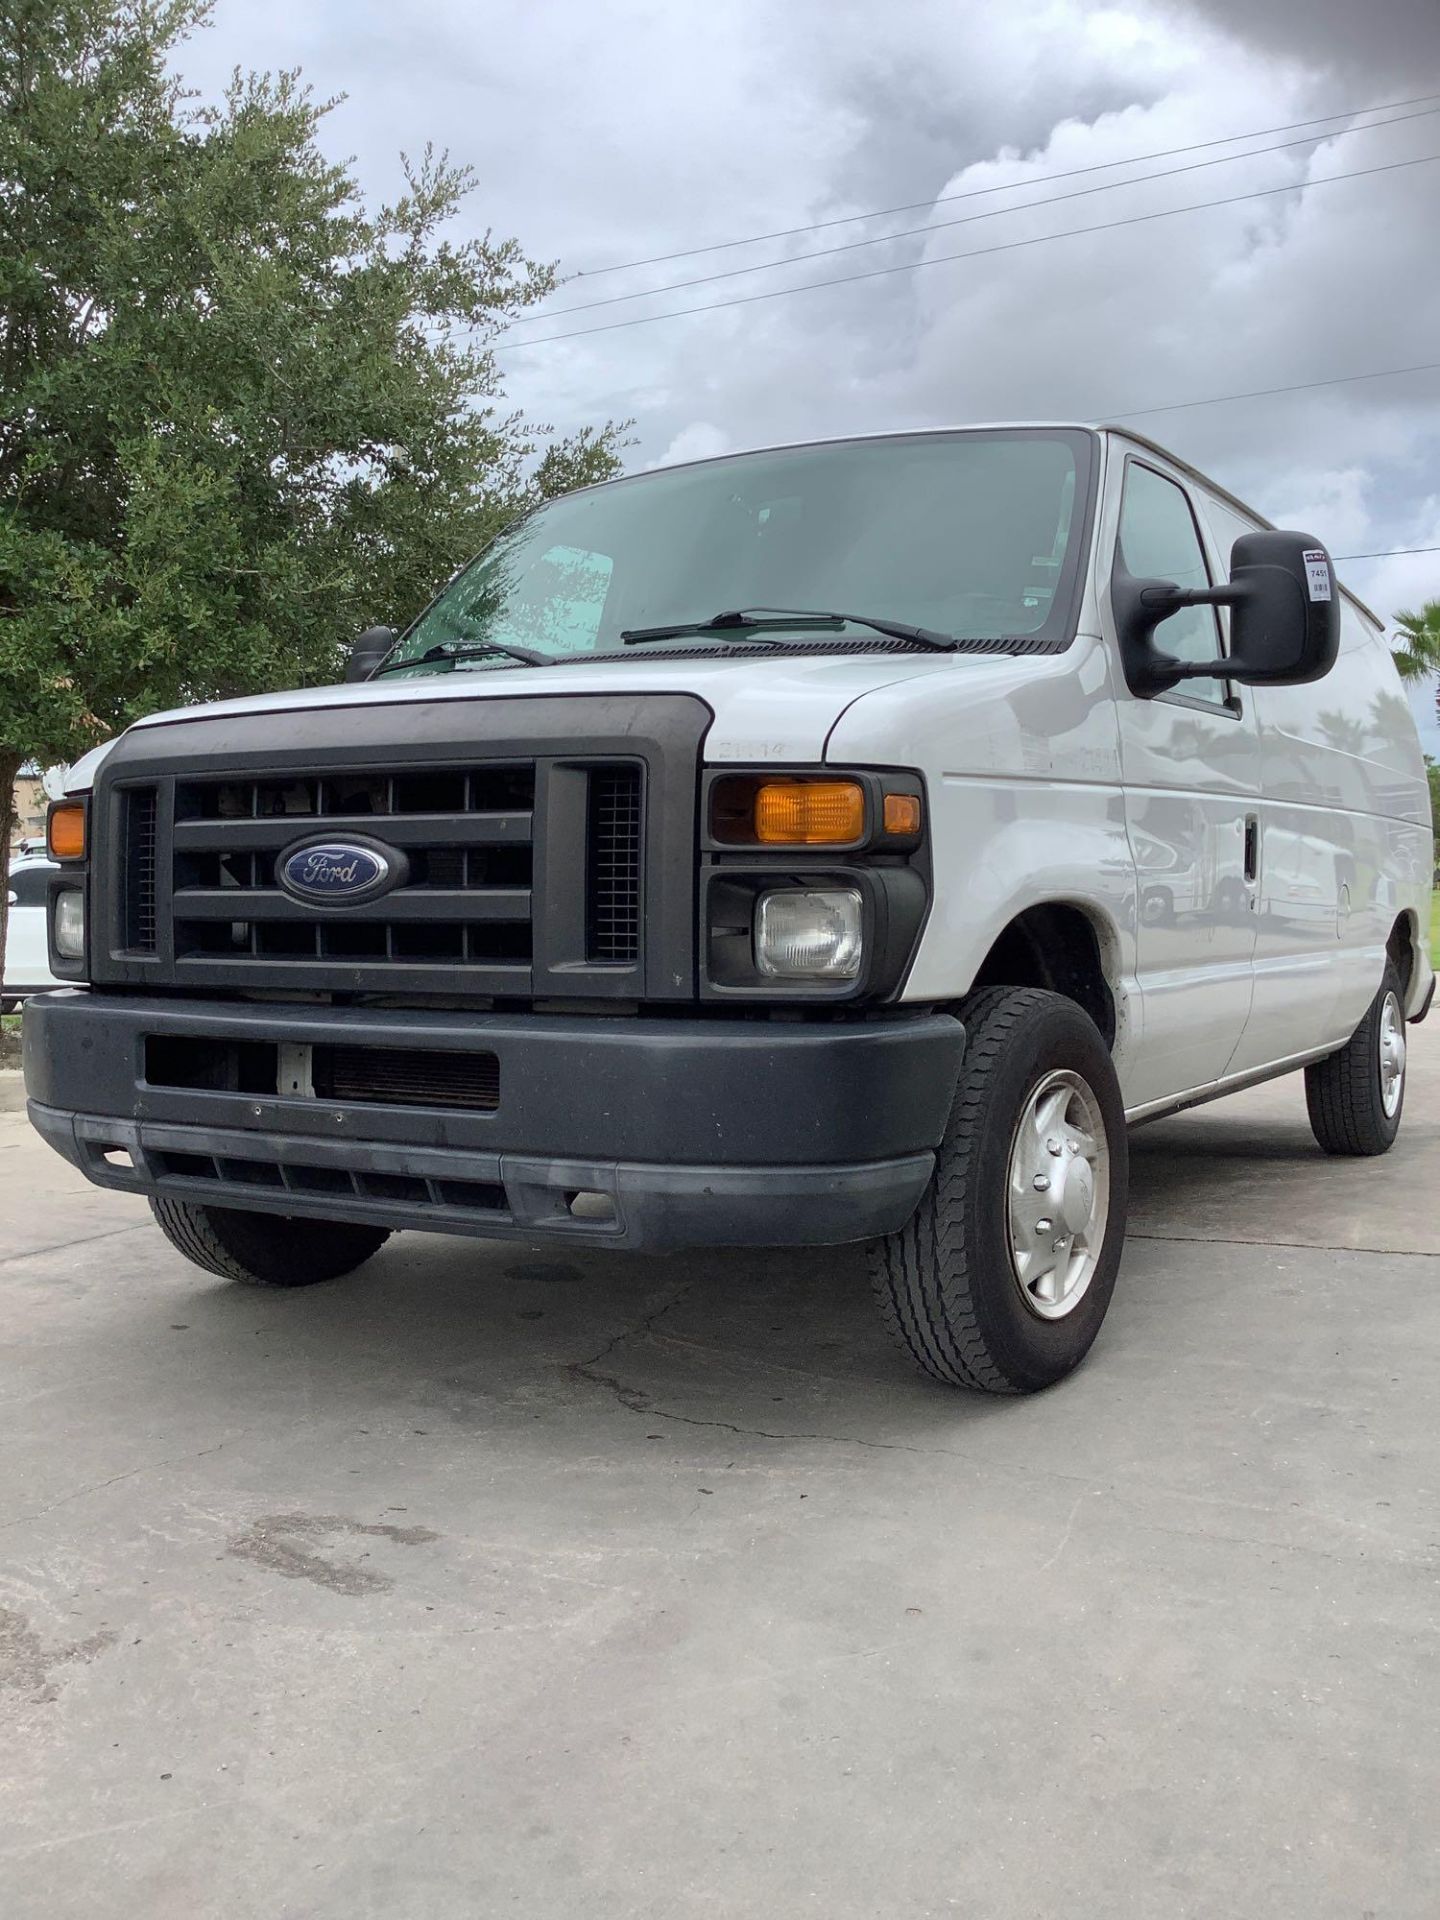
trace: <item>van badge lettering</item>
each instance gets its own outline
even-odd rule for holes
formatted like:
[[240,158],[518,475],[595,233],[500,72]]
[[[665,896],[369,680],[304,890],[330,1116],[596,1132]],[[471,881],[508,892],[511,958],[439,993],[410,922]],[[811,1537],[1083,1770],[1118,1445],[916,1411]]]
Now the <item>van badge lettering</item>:
[[310,904],[344,906],[379,897],[408,878],[408,865],[402,853],[377,843],[338,840],[307,843],[284,851],[277,862],[276,876],[279,887],[292,897]]

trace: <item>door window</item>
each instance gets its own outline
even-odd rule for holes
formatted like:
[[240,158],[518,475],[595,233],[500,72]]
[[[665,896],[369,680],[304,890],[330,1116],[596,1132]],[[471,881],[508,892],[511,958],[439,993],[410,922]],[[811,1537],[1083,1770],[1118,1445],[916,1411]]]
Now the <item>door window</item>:
[[45,864],[13,870],[9,876],[8,885],[14,905],[22,907],[42,907],[46,905],[49,877],[53,869]]
[[[1200,536],[1188,497],[1180,486],[1153,469],[1132,460],[1127,469],[1122,500],[1117,558],[1132,576],[1167,580],[1185,588],[1205,588],[1211,584]],[[1221,655],[1219,628],[1213,607],[1183,608],[1156,628],[1155,643],[1162,651],[1182,661],[1199,662]],[[1222,682],[1189,684],[1185,692],[1221,695]]]

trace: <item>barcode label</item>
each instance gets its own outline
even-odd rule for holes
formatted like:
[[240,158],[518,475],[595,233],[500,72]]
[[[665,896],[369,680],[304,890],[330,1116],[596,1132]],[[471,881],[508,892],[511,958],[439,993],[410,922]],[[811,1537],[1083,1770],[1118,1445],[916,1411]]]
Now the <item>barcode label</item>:
[[1312,602],[1329,601],[1332,597],[1330,564],[1327,554],[1322,550],[1303,550],[1303,559],[1305,564],[1309,597]]

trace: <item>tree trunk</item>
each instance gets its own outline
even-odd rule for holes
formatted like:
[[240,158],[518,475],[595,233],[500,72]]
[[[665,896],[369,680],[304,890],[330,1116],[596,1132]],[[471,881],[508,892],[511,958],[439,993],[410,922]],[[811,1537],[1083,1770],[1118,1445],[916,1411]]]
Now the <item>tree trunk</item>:
[[5,885],[0,890],[0,983],[4,977],[4,965],[9,917],[9,887],[8,880],[11,852],[11,840],[16,821],[15,802],[15,784],[23,760],[22,756],[12,750],[0,748],[0,851],[3,855]]

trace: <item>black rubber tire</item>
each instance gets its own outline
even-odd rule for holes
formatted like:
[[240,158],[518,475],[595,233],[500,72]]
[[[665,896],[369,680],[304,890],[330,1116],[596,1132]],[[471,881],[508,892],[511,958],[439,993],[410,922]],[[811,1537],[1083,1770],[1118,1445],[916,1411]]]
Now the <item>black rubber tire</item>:
[[19,998],[0,998],[0,1015],[9,1016],[20,1010],[21,1004]]
[[[981,989],[959,1011],[968,1035],[959,1080],[934,1175],[914,1215],[902,1230],[873,1245],[872,1274],[883,1318],[895,1338],[921,1369],[939,1381],[993,1393],[1025,1393],[1047,1387],[1069,1374],[1089,1351],[1109,1306],[1123,1245],[1128,1184],[1128,1146],[1121,1095],[1109,1051],[1091,1018],[1070,999],[1035,989]],[[1067,1067],[1083,1076],[1099,1102],[1108,1138],[1111,1184],[1105,1241],[1088,1291],[1071,1313],[1061,1320],[1042,1320],[1026,1306],[1011,1266],[1006,1219],[1006,1188],[1011,1140],[1023,1103],[1046,1072]]]
[[389,1237],[388,1230],[363,1224],[330,1222],[215,1207],[171,1198],[151,1197],[150,1206],[155,1219],[170,1244],[196,1266],[219,1277],[247,1285],[286,1288],[306,1286],[346,1275],[374,1255]]
[[1393,959],[1387,959],[1381,986],[1355,1033],[1342,1050],[1305,1068],[1306,1103],[1310,1123],[1317,1142],[1327,1154],[1339,1156],[1374,1156],[1389,1150],[1398,1132],[1404,1106],[1404,1082],[1395,1114],[1385,1114],[1381,1081],[1379,1033],[1382,1008],[1387,994],[1394,993],[1404,1012],[1402,983]]

